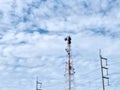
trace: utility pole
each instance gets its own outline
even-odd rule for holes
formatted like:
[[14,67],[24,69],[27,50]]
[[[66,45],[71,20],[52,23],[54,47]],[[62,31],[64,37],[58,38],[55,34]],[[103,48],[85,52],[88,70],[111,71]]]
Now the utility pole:
[[41,89],[42,83],[38,81],[38,79],[37,77],[36,84],[36,90],[43,90]]
[[66,64],[65,72],[66,82],[67,85],[66,90],[74,90],[75,89],[74,84],[74,75],[75,73],[73,65],[73,61],[71,59],[71,37],[69,36],[68,35],[65,39],[66,42],[67,40],[67,48],[65,49],[67,53],[67,59],[68,57]]
[[[102,90],[105,90],[105,79],[107,79],[108,81],[108,85],[109,87],[109,82],[108,71],[108,65],[107,58],[102,57],[101,52],[101,50],[99,50],[100,61],[101,69],[102,82]],[[105,67],[103,64],[103,60],[106,61]],[[106,77],[104,74],[104,70],[106,70]]]

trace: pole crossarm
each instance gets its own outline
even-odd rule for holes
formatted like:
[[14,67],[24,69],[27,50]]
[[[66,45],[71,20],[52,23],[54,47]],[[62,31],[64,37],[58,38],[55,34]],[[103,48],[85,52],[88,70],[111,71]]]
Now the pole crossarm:
[[108,67],[101,67],[104,69],[108,69]]

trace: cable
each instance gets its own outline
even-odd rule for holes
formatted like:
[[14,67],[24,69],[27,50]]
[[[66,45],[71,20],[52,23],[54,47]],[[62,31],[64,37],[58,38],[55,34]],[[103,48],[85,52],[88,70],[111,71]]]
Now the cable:
[[111,65],[112,65],[120,63],[120,60],[119,62],[115,62],[108,64]]
[[110,73],[109,75],[120,74],[120,72],[112,72],[114,73]]
[[94,72],[100,69],[101,68],[96,68],[98,69],[95,69],[91,71],[81,75],[81,77],[85,77],[89,75],[90,76],[89,74],[93,74],[97,72]]

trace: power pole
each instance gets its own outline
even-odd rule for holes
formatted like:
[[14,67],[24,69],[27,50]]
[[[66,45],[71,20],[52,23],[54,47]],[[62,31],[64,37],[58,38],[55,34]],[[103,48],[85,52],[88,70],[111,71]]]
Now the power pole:
[[68,57],[66,64],[65,72],[66,82],[67,85],[66,90],[74,90],[75,89],[74,84],[74,75],[75,73],[73,65],[73,61],[71,59],[71,37],[69,36],[68,35],[65,39],[66,42],[67,40],[67,48],[65,49],[67,53],[67,57],[68,55],[67,59]]
[[38,79],[37,77],[36,84],[36,90],[43,90],[41,89],[42,83],[38,81]]
[[[108,81],[108,85],[109,87],[109,82],[108,71],[108,64],[107,60],[109,59],[102,57],[101,52],[101,50],[99,50],[100,61],[101,69],[102,82],[102,90],[105,90],[105,79],[107,79]],[[103,64],[103,60],[107,61],[106,62],[105,67]],[[104,70],[106,70],[106,77],[104,74]]]

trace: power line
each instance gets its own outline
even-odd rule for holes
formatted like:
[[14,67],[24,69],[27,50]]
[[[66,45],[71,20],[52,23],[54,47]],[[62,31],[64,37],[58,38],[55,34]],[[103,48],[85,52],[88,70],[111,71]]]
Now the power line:
[[90,77],[90,73],[91,74],[97,73],[95,71],[99,70],[101,68],[96,68],[98,69],[94,69],[91,71],[81,75],[81,77],[86,77],[86,76]]
[[119,64],[120,62],[119,60],[118,62],[114,62],[109,64],[110,65]]
[[84,82],[85,83],[94,83],[99,80],[101,79],[99,78],[98,78]]
[[113,72],[108,74],[110,75],[108,76],[112,76],[119,75],[120,77],[120,72]]

